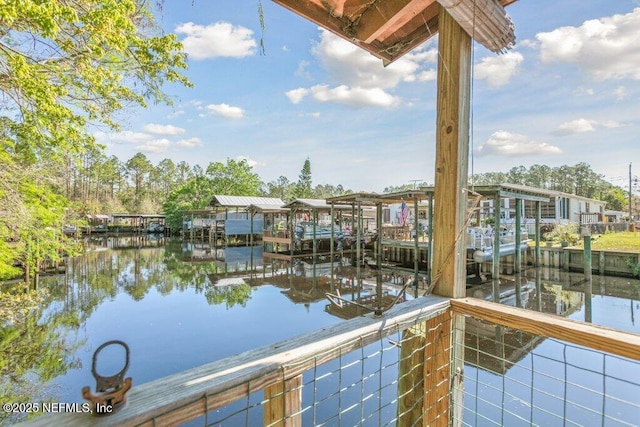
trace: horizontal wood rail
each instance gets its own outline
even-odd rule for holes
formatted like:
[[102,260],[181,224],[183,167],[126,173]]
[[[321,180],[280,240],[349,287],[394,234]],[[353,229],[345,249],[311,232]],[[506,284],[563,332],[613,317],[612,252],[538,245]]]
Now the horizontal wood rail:
[[[397,305],[378,318],[370,314],[258,349],[252,350],[144,384],[134,386],[127,397],[127,404],[120,412],[104,417],[93,417],[87,414],[71,413],[51,414],[26,421],[24,425],[106,426],[141,425],[145,426],[178,425],[264,389],[266,397],[281,394],[281,402],[270,400],[265,407],[269,413],[286,414],[289,407],[299,401],[299,386],[284,390],[277,389],[278,385],[299,384],[301,374],[317,366],[401,331],[420,330],[416,326],[427,321],[441,322],[452,315],[471,316],[495,324],[584,346],[588,348],[640,361],[640,335],[570,320],[562,317],[471,298],[451,299],[433,296],[427,296]],[[293,415],[293,425],[300,421]],[[415,382],[423,383],[419,378]]]
[[554,315],[532,311],[473,298],[463,298],[449,301],[454,314],[469,315],[494,324],[512,328],[544,337],[553,338],[597,350],[640,361],[640,335],[573,320]]
[[59,414],[43,416],[27,421],[24,425],[43,426],[55,425],[76,426],[113,426],[134,425],[153,426],[176,425],[197,417],[275,384],[291,379],[315,366],[334,359],[393,334],[448,312],[450,308],[448,298],[428,296],[397,305],[378,318],[370,314],[258,349],[252,350],[144,384],[136,386],[134,377],[134,386],[127,396],[127,404],[120,412],[104,417],[93,417],[87,414]]

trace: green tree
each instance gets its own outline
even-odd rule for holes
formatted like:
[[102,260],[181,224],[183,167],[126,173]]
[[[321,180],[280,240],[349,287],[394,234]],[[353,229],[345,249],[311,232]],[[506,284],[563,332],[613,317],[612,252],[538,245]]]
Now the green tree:
[[204,176],[198,175],[193,177],[181,186],[171,191],[163,204],[163,210],[166,216],[166,222],[172,230],[182,230],[183,212],[189,210],[204,209],[209,205],[215,194],[211,180]]
[[[114,129],[119,129],[113,114],[126,107],[145,106],[147,102],[169,102],[160,89],[164,82],[174,82],[191,85],[180,71],[186,67],[186,58],[175,35],[161,33],[154,23],[150,3],[144,0],[79,0],[74,2],[26,0],[6,0],[0,7],[0,92],[3,101],[0,105],[0,171],[16,171],[22,185],[11,187],[12,180],[0,179],[0,206],[12,205],[11,212],[0,215],[0,232],[12,235],[21,249],[21,258],[26,260],[43,248],[59,248],[60,238],[54,233],[45,232],[42,226],[59,229],[65,219],[64,211],[53,210],[63,206],[50,169],[45,171],[42,165],[60,162],[69,174],[82,165],[83,155],[96,145],[88,130],[88,124],[101,124]],[[5,253],[0,256],[0,262],[7,258]],[[54,202],[52,206],[44,205],[45,201]]]
[[253,196],[261,194],[261,189],[263,184],[258,175],[252,171],[252,168],[245,159],[237,161],[238,160],[227,159],[226,165],[220,162],[210,163],[206,171],[206,175],[211,181],[213,188],[215,194],[245,196]]
[[294,196],[295,184],[291,182],[288,178],[284,176],[280,176],[277,180],[267,183],[265,192],[268,197],[280,198],[282,200],[286,203],[290,202],[295,198]]
[[621,188],[612,186],[611,188],[604,190],[602,196],[601,200],[606,201],[607,203],[607,209],[611,210],[615,210],[622,211],[626,207],[628,210],[628,193]]
[[312,185],[311,168],[311,164],[309,158],[307,158],[304,163],[297,182],[294,193],[295,198],[312,198]]
[[134,186],[134,197],[132,209],[134,210],[138,210],[145,192],[143,184],[149,173],[153,170],[153,166],[144,154],[138,153],[126,162],[126,168],[128,176],[131,178]]

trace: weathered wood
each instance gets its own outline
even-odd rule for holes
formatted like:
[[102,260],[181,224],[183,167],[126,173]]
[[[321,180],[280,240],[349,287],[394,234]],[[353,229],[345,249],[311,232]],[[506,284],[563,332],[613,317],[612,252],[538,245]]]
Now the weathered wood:
[[535,334],[540,336],[557,339],[584,346],[592,349],[625,357],[635,360],[640,360],[640,335],[576,321],[554,315],[536,312],[477,299],[469,298],[451,300],[451,306],[454,313],[462,315],[469,315],[496,324]]
[[432,318],[449,310],[449,299],[435,296],[427,296],[410,301],[394,307],[379,317],[367,315],[280,342],[246,352],[134,387],[127,396],[127,406],[117,413],[103,418],[92,417],[86,414],[53,414],[26,421],[25,425],[46,426],[50,425],[81,426],[122,426],[143,424],[155,420],[155,425],[174,425],[204,415],[204,408],[211,411],[285,379],[294,377],[319,364],[413,326],[417,322]]
[[424,358],[424,404],[422,426],[448,426],[450,415],[450,394],[451,332],[452,325],[451,312],[449,311],[426,321],[426,344]]
[[465,295],[466,248],[464,239],[460,238],[465,230],[467,196],[466,192],[468,169],[471,56],[471,39],[445,10],[441,6],[439,17],[440,24],[439,37],[437,115],[436,134],[436,160],[434,206],[433,263],[435,285],[434,294],[452,297],[461,297]]
[[264,392],[265,396],[264,412],[263,421],[265,426],[282,427],[300,427],[302,424],[301,412],[302,406],[302,374],[292,378],[278,382],[266,388]]
[[[433,266],[434,293],[455,298],[466,295],[466,248],[465,239],[461,238],[465,232],[467,212],[467,195],[466,191],[468,171],[471,64],[471,38],[441,6],[439,16],[439,43],[436,148],[436,164],[434,201]],[[452,324],[450,314],[446,312],[447,323],[440,325],[434,334],[429,333],[426,340],[435,346],[425,358],[425,392],[423,425],[448,426],[451,415],[451,406],[462,405],[462,401],[455,401],[450,397],[457,398],[462,396],[462,382],[450,387],[450,365],[455,370],[462,367],[463,359],[450,361]],[[463,349],[461,340],[456,340],[453,352],[458,355]],[[440,363],[447,364],[444,370]]]
[[424,387],[424,364],[426,340],[426,325],[424,322],[403,331],[400,352],[398,387],[398,406],[397,410],[398,422],[398,426],[412,426],[417,425],[422,421],[423,399],[425,394]]
[[433,18],[438,12],[438,6],[436,0],[398,0],[394,1],[380,2],[374,7],[370,7],[366,9],[359,19],[355,38],[369,44],[378,38],[385,38],[395,32],[418,14],[424,13],[427,9],[432,10],[429,18]]

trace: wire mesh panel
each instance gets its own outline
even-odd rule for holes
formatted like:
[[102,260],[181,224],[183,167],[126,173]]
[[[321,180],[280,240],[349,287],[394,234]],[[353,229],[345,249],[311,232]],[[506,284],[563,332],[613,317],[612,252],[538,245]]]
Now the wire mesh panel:
[[[241,425],[290,426],[367,426],[423,425],[425,413],[425,363],[433,359],[444,360],[444,365],[430,371],[449,377],[449,341],[445,347],[427,338],[444,330],[446,337],[450,335],[449,315],[428,322],[420,321],[405,329],[388,334],[382,334],[374,342],[361,346],[354,342],[316,354],[292,364],[282,366],[281,378],[263,389],[219,408],[214,396],[205,399],[208,407],[217,407],[204,415],[183,425],[192,426],[237,426]],[[435,416],[448,421],[447,408],[445,404],[445,410]],[[448,404],[448,391],[441,397]],[[255,382],[260,383],[260,378],[255,378]]]
[[[472,298],[448,300],[434,295],[402,303],[379,316],[363,316],[287,340],[250,351],[142,385],[130,392],[127,409],[112,415],[109,421],[112,425],[301,426],[411,426],[415,425],[448,426],[452,422],[471,426],[580,425],[626,426],[637,425],[640,418],[640,336]],[[92,420],[77,414],[61,414],[55,424],[89,426]],[[51,417],[33,419],[31,425],[50,425]]]
[[637,426],[640,419],[640,362],[600,351],[482,321],[468,316],[465,327],[464,376],[465,387],[463,424],[471,426],[523,426],[534,425],[553,426],[557,425],[572,426]]

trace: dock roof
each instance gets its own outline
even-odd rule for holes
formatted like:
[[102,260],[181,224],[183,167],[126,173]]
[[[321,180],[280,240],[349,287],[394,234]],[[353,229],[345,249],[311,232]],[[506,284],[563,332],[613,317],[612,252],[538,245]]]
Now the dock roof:
[[[332,205],[326,202],[328,201],[324,199],[313,199],[299,198],[283,206],[284,208],[291,209],[310,209],[331,210]],[[343,209],[351,209],[351,206],[339,205],[334,205],[333,208],[338,210]]]
[[511,47],[515,42],[514,25],[503,8],[517,0],[503,0],[478,2],[474,0],[273,0],[278,4],[371,53],[386,63],[392,62],[437,34],[439,29],[439,12],[442,5],[447,11],[471,37],[491,51],[499,53]]
[[268,205],[280,207],[285,203],[279,198],[260,197],[252,196],[241,196],[219,195],[215,195],[210,204],[213,207],[224,207],[245,208],[252,204],[257,205]]

